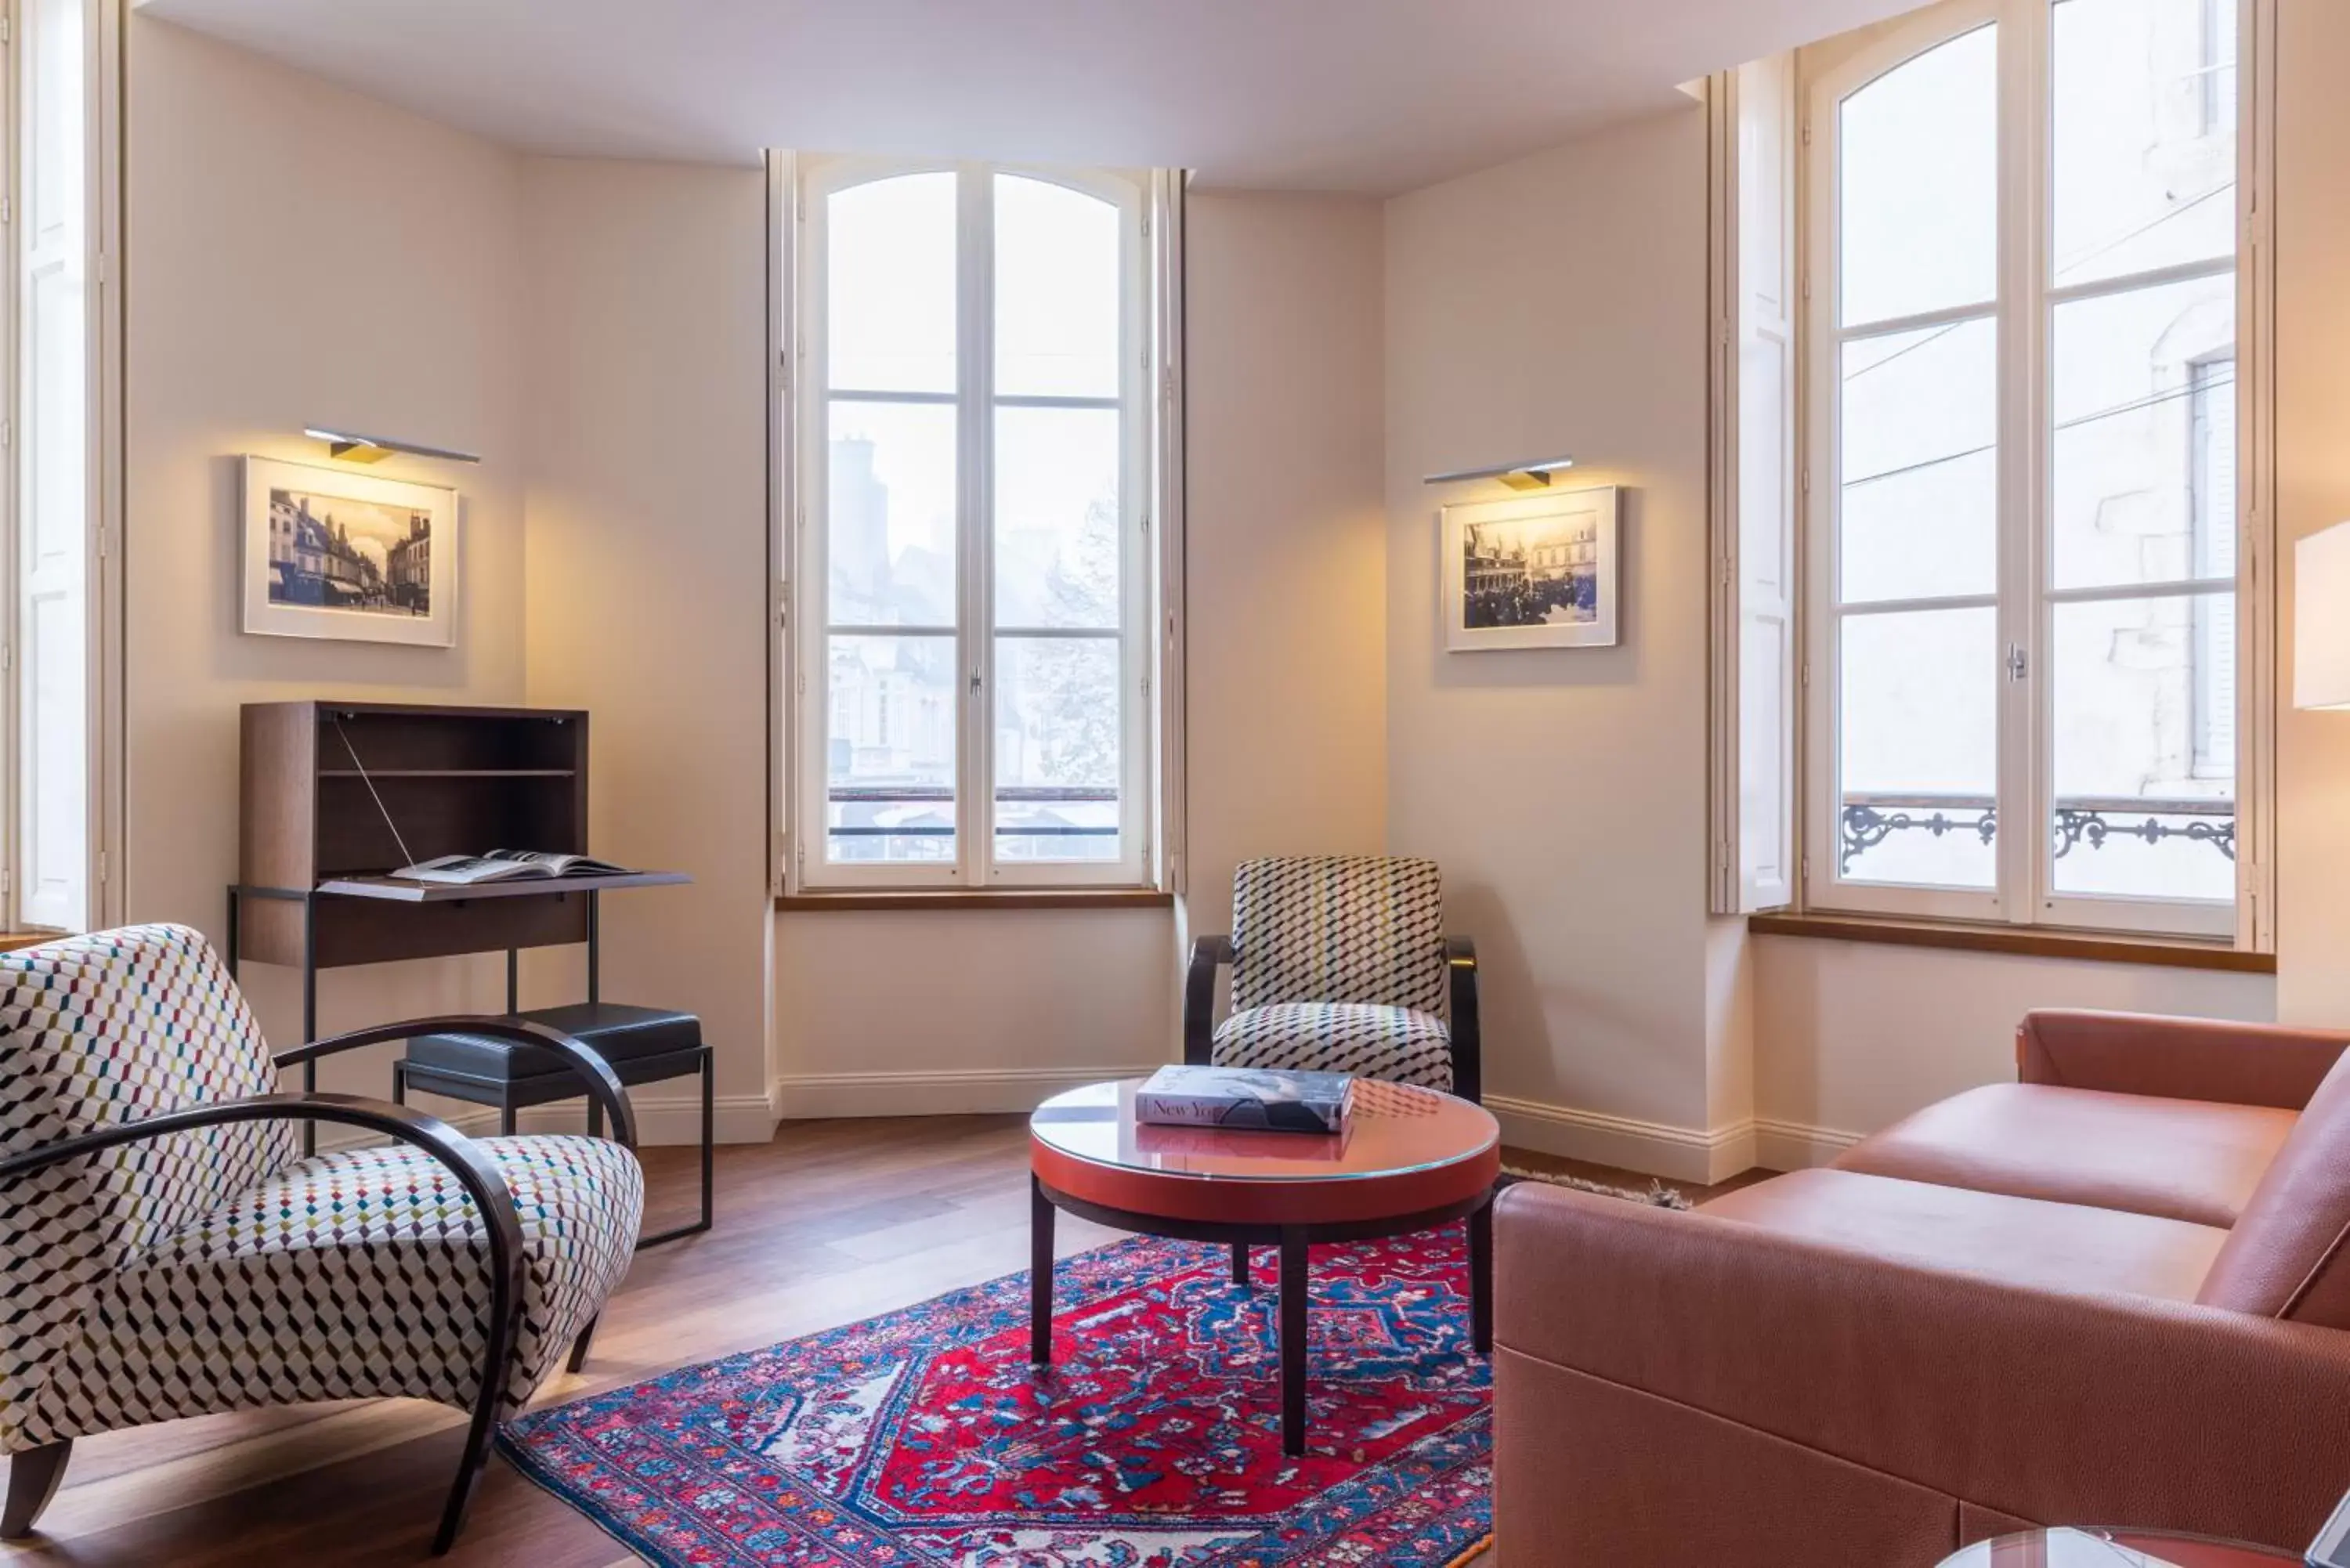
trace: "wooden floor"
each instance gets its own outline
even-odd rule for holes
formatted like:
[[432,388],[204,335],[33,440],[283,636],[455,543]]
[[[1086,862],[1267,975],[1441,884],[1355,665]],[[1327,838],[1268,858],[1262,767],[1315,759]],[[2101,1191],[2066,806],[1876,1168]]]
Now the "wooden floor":
[[[770,1145],[724,1147],[718,1153],[718,1228],[640,1255],[603,1318],[585,1375],[552,1376],[536,1401],[550,1404],[696,1362],[858,1320],[1026,1267],[1028,1220],[1024,1121],[1014,1116],[788,1123]],[[421,1564],[463,1439],[463,1414],[413,1401],[369,1401],[209,1417],[82,1440],[36,1539],[0,1549],[0,1568],[245,1568],[251,1565]],[[529,1568],[613,1568],[639,1562],[586,1520],[493,1458],[457,1547],[444,1561],[452,1565],[527,1564]],[[654,1227],[691,1217],[693,1150],[648,1149]],[[1114,1234],[1064,1215],[1055,1234],[1063,1256],[1114,1239]],[[1647,1185],[1625,1174],[1511,1150],[1511,1162]]]

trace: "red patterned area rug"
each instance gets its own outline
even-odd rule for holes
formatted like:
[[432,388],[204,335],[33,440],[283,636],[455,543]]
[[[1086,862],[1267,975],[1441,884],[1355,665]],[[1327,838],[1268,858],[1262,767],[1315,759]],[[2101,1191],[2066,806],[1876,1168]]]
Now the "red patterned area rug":
[[1028,1277],[1018,1273],[891,1314],[709,1364],[525,1417],[502,1439],[515,1464],[654,1563],[672,1568],[1444,1568],[1478,1553],[1490,1532],[1490,1372],[1469,1349],[1465,1235],[1459,1228],[1313,1252],[1308,1455],[1290,1460],[1280,1450],[1274,1287],[1234,1287],[1222,1249],[1135,1238],[1063,1262],[1056,1276],[1055,1365],[1039,1373],[1027,1361]]

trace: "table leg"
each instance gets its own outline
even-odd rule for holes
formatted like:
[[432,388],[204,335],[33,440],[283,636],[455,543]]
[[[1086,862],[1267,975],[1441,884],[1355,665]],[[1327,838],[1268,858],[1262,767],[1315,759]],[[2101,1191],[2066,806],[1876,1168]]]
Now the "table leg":
[[1233,1242],[1231,1246],[1231,1281],[1236,1286],[1246,1287],[1251,1284],[1251,1264],[1249,1245],[1244,1242]]
[[1049,1365],[1051,1358],[1055,1210],[1039,1179],[1032,1175],[1031,1254],[1032,1314],[1031,1361],[1035,1366]]
[[1492,1205],[1490,1199],[1469,1216],[1470,1287],[1473,1348],[1479,1355],[1490,1355],[1492,1344],[1493,1320],[1492,1258]]
[[1307,1340],[1308,1248],[1303,1230],[1292,1228],[1284,1230],[1280,1244],[1279,1340],[1283,1408],[1283,1450],[1289,1457],[1302,1456],[1305,1452]]

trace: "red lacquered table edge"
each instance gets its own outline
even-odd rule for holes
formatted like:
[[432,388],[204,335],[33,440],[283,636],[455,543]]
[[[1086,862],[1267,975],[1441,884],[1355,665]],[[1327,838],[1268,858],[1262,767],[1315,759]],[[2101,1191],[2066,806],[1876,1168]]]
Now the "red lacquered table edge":
[[[1056,1147],[1037,1134],[1032,1116],[1032,1364],[1051,1363],[1054,1214],[1057,1208],[1111,1229],[1232,1247],[1234,1283],[1247,1285],[1247,1246],[1275,1245],[1280,1254],[1278,1336],[1282,1376],[1284,1452],[1293,1458],[1305,1452],[1307,1260],[1309,1246],[1403,1235],[1468,1220],[1472,1344],[1478,1355],[1490,1355],[1492,1340],[1492,1205],[1500,1172],[1498,1124],[1483,1147],[1456,1158],[1400,1170],[1330,1179],[1255,1179],[1152,1169],[1087,1159]],[[1224,1218],[1237,1200],[1249,1210],[1241,1219]]]

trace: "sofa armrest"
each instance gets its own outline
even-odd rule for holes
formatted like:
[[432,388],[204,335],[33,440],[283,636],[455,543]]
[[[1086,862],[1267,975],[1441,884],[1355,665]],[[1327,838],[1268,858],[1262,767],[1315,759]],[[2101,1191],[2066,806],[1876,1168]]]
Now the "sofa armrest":
[[2078,1010],[2039,1010],[2027,1013],[2017,1032],[2018,1069],[2022,1082],[2131,1094],[2301,1110],[2350,1043],[2350,1033],[2200,1019]]
[[2173,1528],[2298,1548],[2314,1534],[2345,1484],[2342,1412],[2350,1407],[2350,1333],[2146,1298],[2031,1289],[1765,1231],[1739,1222],[1522,1183],[1503,1195],[1496,1220],[1497,1429],[1516,1433],[1575,1420],[1575,1410],[1516,1408],[1510,1363],[1524,1356],[1678,1404],[2015,1519]]

